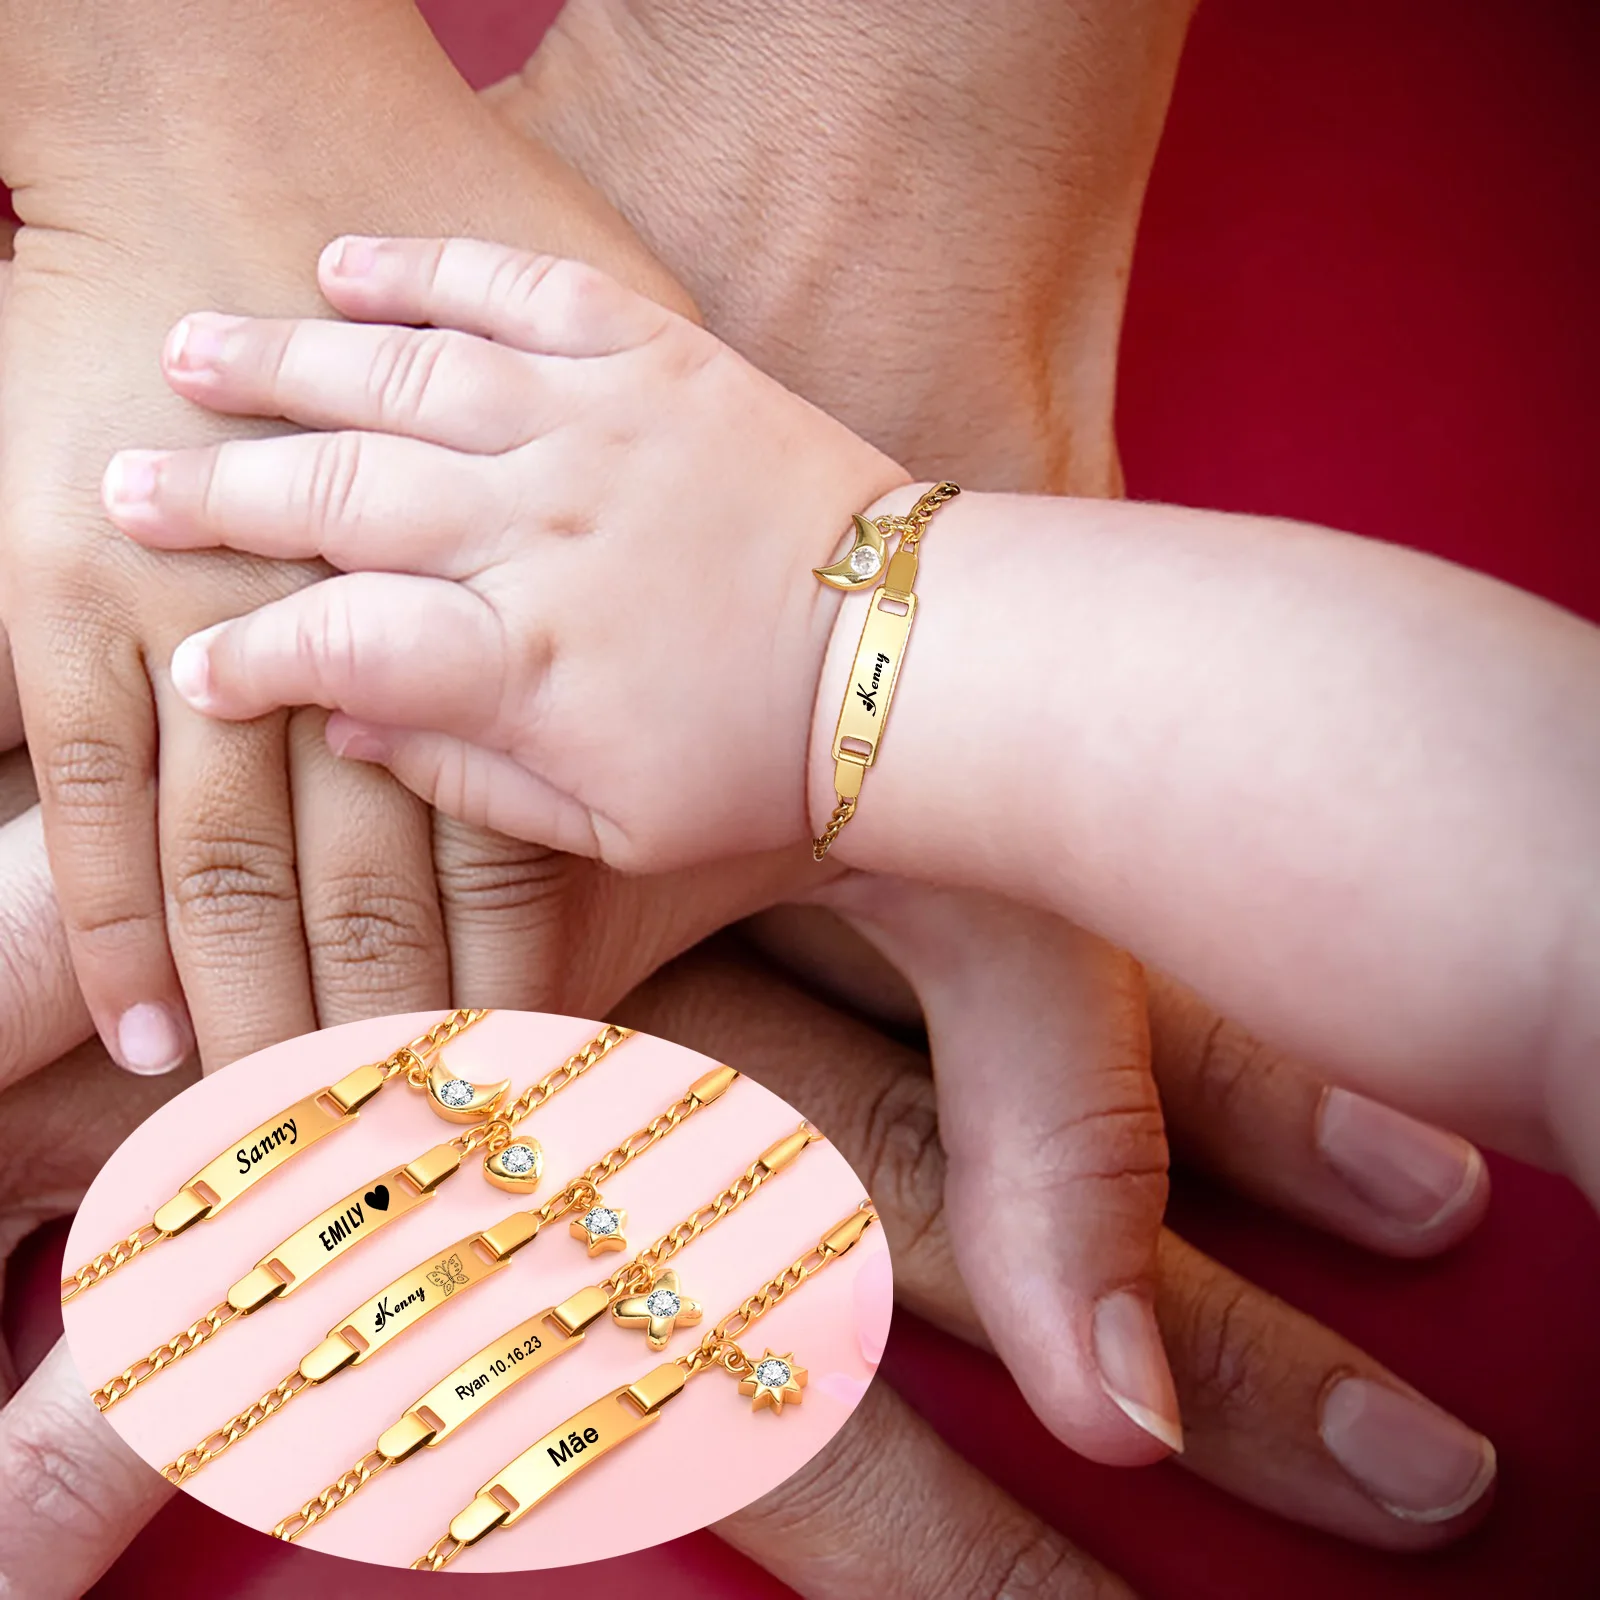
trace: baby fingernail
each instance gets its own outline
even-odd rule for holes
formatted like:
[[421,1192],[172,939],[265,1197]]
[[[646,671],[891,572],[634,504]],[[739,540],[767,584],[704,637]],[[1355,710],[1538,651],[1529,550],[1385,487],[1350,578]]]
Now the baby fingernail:
[[1324,1396],[1318,1429],[1325,1445],[1342,1467],[1384,1508],[1404,1520],[1427,1523],[1447,1521],[1461,1515],[1484,1494],[1496,1477],[1496,1455],[1491,1442],[1430,1403],[1373,1380],[1346,1376]]
[[1096,1308],[1093,1321],[1094,1350],[1103,1385],[1110,1399],[1134,1422],[1174,1452],[1182,1453],[1184,1445],[1178,1402],[1152,1304],[1144,1295],[1125,1289],[1104,1297]]
[[370,273],[377,259],[376,241],[356,236],[348,236],[334,241],[324,252],[323,259],[324,270],[331,275],[344,278],[357,278]]
[[388,743],[375,731],[357,724],[330,721],[326,735],[327,743],[334,754],[340,758],[363,762],[383,763],[391,752]]
[[241,323],[241,319],[209,313],[199,313],[185,318],[176,325],[169,336],[164,354],[164,361],[168,368],[179,372],[196,373],[205,371],[220,364],[226,354],[231,334]]
[[1325,1091],[1316,1119],[1316,1141],[1323,1156],[1357,1194],[1375,1209],[1418,1229],[1438,1225],[1472,1199],[1487,1175],[1481,1155],[1469,1142],[1360,1095],[1335,1087]]
[[142,1003],[129,1008],[119,1019],[117,1034],[118,1055],[125,1069],[141,1075],[158,1075],[170,1072],[182,1064],[188,1052],[188,1034],[168,1007],[153,1003]]
[[107,509],[114,512],[144,509],[154,500],[159,483],[160,467],[165,458],[161,452],[127,450],[114,456],[108,466],[103,481],[103,501]]
[[169,675],[174,689],[191,706],[203,711],[209,708],[212,699],[211,690],[210,642],[217,629],[209,629],[180,642],[170,660]]

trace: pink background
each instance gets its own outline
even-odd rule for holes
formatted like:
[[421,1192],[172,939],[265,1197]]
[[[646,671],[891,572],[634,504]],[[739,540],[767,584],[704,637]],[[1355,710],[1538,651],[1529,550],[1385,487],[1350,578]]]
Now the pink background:
[[[741,1341],[751,1356],[792,1350],[811,1376],[802,1405],[754,1415],[731,1377],[717,1370],[696,1378],[649,1429],[573,1479],[550,1501],[457,1559],[453,1572],[562,1566],[660,1543],[731,1513],[788,1477],[829,1439],[864,1393],[882,1344],[892,1296],[883,1231],[878,1229],[762,1319]],[[367,1362],[304,1394],[190,1481],[189,1493],[231,1516],[265,1530],[356,1462],[422,1393],[497,1334],[609,1273],[727,1185],[800,1121],[795,1111],[759,1084],[742,1079],[603,1186],[606,1201],[627,1210],[630,1251],[590,1257],[558,1222],[491,1278],[455,1295]],[[509,1390],[452,1438],[388,1472],[302,1541],[326,1552],[406,1566],[499,1468],[568,1415],[692,1346],[695,1339],[859,1204],[865,1190],[840,1153],[819,1142],[681,1253],[673,1265],[706,1317],[655,1354],[640,1333],[597,1322],[582,1344]],[[402,1084],[390,1084],[351,1126],[324,1137],[219,1215],[138,1261],[66,1307],[66,1331],[80,1374],[97,1384],[225,1298],[227,1287],[292,1230],[363,1182],[458,1132]],[[487,1184],[472,1157],[432,1200],[371,1236],[286,1298],[235,1324],[112,1409],[108,1419],[153,1466],[167,1462],[282,1379],[345,1313],[439,1248],[519,1210],[519,1198]],[[81,1205],[66,1247],[74,1261],[131,1231],[233,1137],[363,1062],[380,1058],[437,1018],[422,1014],[353,1024],[280,1044],[205,1079],[156,1112],[110,1159]],[[676,1045],[640,1034],[548,1102],[517,1130],[545,1145],[546,1166],[535,1204],[678,1098],[714,1062]],[[502,1010],[446,1047],[448,1068],[479,1083],[510,1076],[517,1093],[594,1035],[596,1022]]]
[[[1600,315],[1600,214],[1593,197],[1600,156],[1600,6],[1585,0],[1204,0],[1192,31],[1142,230],[1124,347],[1120,431],[1133,494],[1226,509],[1288,513],[1419,546],[1525,585],[1600,621]],[[1492,1516],[1470,1539],[1430,1557],[1385,1556],[1277,1521],[1171,1467],[1124,1473],[1080,1461],[1044,1434],[996,1362],[899,1314],[882,1372],[957,1451],[1155,1600],[1566,1600],[1600,1591],[1600,1390],[1594,1360],[1600,1317],[1600,1222],[1567,1183],[1494,1159],[1495,1200],[1486,1226],[1447,1259],[1426,1264],[1387,1263],[1236,1201],[1194,1174],[1177,1173],[1174,1224],[1197,1244],[1351,1337],[1496,1440],[1502,1469]],[[359,1569],[272,1543],[178,1495],[96,1587],[94,1600],[215,1600],[221,1572],[232,1600],[337,1600],[362,1591]],[[647,1582],[653,1600],[779,1600],[790,1591],[708,1533],[569,1575],[622,1595]],[[546,0],[425,0],[424,9],[468,75],[481,84],[512,68],[534,45],[555,7]],[[4,1310],[8,1337],[25,1371],[60,1330],[55,1294],[64,1229],[52,1228],[13,1258]],[[475,1583],[484,1600],[526,1595],[527,1581],[512,1577]],[[424,1594],[427,1577],[393,1574],[384,1591]]]

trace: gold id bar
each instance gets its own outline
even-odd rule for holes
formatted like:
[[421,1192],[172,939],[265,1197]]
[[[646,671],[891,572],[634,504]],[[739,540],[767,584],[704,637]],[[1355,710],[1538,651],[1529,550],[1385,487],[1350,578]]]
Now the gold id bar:
[[[378,1438],[377,1449],[392,1460],[403,1460],[420,1448],[437,1445],[517,1383],[583,1342],[585,1326],[607,1310],[608,1297],[604,1288],[584,1291],[562,1306],[552,1306],[532,1316],[477,1351],[408,1408],[406,1415]],[[587,1320],[569,1331],[572,1317],[560,1315],[586,1296],[596,1303],[580,1308]]]
[[860,792],[861,773],[875,761],[915,614],[916,598],[909,588],[915,577],[915,555],[897,553],[891,560],[884,586],[873,593],[836,730],[833,750],[839,777],[837,788],[842,797],[853,797]]
[[387,1286],[336,1324],[324,1341],[302,1359],[299,1370],[309,1382],[320,1383],[347,1366],[359,1365],[463,1290],[469,1289],[504,1267],[514,1252],[538,1233],[538,1224],[531,1214],[519,1211],[495,1226],[457,1241]]
[[216,1214],[300,1153],[330,1133],[355,1121],[361,1106],[384,1086],[385,1078],[380,1068],[366,1066],[288,1107],[244,1135],[196,1173],[174,1198],[156,1210],[152,1224],[168,1237]]
[[460,1151],[448,1143],[430,1149],[410,1163],[385,1173],[335,1202],[262,1257],[251,1272],[230,1288],[227,1301],[243,1313],[253,1312],[271,1300],[290,1293],[341,1256],[432,1197],[437,1185],[460,1169]]
[[450,1523],[450,1537],[471,1545],[498,1526],[512,1526],[542,1500],[609,1451],[657,1421],[661,1406],[682,1390],[686,1375],[682,1366],[670,1362],[628,1386],[616,1390],[565,1421],[530,1447],[481,1488],[473,1502]]

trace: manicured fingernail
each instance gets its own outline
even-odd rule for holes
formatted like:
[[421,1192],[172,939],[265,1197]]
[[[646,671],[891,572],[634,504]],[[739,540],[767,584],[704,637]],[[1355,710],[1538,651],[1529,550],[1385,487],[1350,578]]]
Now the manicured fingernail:
[[358,236],[348,236],[336,240],[325,249],[322,260],[323,269],[328,275],[350,279],[362,277],[370,273],[377,259],[376,241]]
[[226,354],[231,333],[241,325],[242,319],[210,313],[198,313],[185,318],[175,326],[168,338],[164,353],[164,362],[169,369],[187,373],[204,372],[218,365]]
[[1184,1447],[1178,1402],[1153,1308],[1147,1297],[1129,1289],[1106,1296],[1096,1307],[1093,1322],[1094,1349],[1103,1385],[1109,1397],[1131,1420],[1174,1452],[1181,1453]]
[[174,651],[170,661],[169,674],[173,687],[184,700],[197,710],[206,711],[212,706],[210,643],[220,630],[220,626],[202,631],[182,641]]
[[1448,1521],[1462,1514],[1481,1498],[1496,1476],[1496,1454],[1490,1441],[1426,1401],[1372,1380],[1348,1376],[1340,1380],[1323,1398],[1319,1430],[1326,1448],[1363,1489],[1395,1516],[1410,1521],[1428,1523]]
[[1324,1092],[1316,1122],[1316,1141],[1323,1156],[1357,1194],[1376,1210],[1415,1228],[1435,1227],[1470,1202],[1485,1179],[1486,1169],[1480,1153],[1466,1140],[1418,1121],[1369,1098],[1333,1086]]
[[387,760],[391,748],[388,742],[376,731],[364,726],[343,721],[335,722],[330,720],[326,735],[328,746],[339,758],[372,763],[381,763]]
[[159,482],[161,464],[166,458],[163,452],[126,450],[113,457],[104,476],[101,495],[107,510],[113,513],[139,512],[148,509],[155,497]]
[[153,1003],[142,1003],[129,1008],[119,1019],[117,1034],[118,1053],[121,1063],[127,1070],[142,1075],[161,1075],[176,1069],[188,1055],[188,1034],[168,1007]]

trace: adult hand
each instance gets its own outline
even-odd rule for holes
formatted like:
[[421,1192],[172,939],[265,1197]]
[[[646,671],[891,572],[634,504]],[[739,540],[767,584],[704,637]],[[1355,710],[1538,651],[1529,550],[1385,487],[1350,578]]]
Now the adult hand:
[[[0,334],[0,604],[11,635],[56,875],[84,994],[103,1038],[123,1065],[158,1072],[184,1057],[192,1034],[212,1064],[313,1026],[355,1015],[444,1002],[451,987],[489,988],[483,938],[447,955],[446,938],[507,892],[505,863],[487,889],[460,855],[442,865],[457,906],[439,904],[428,813],[382,775],[331,759],[316,717],[274,718],[224,731],[191,716],[171,692],[166,663],[179,637],[307,581],[305,568],[212,558],[151,562],[110,531],[98,510],[96,485],[111,451],[134,433],[180,442],[214,437],[215,424],[169,394],[156,359],[169,322],[190,303],[317,312],[312,266],[325,239],[345,227],[373,224],[494,233],[594,257],[661,297],[687,303],[614,215],[562,166],[510,134],[465,89],[409,5],[213,7],[195,25],[215,31],[190,43],[240,67],[195,78],[166,51],[160,5],[97,4],[92,28],[50,7],[14,0],[0,64],[0,169],[16,181],[24,222]],[[103,85],[97,61],[109,47],[123,53],[125,93]],[[148,110],[170,71],[172,117],[152,129]],[[284,118],[282,84],[302,93],[300,113]],[[509,920],[502,903],[488,919],[497,935]]]

